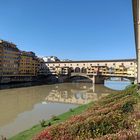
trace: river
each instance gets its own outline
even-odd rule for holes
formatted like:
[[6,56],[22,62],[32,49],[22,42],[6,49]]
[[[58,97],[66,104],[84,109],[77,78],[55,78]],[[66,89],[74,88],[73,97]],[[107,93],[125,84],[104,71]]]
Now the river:
[[57,115],[65,112],[72,108],[74,108],[80,105],[88,103],[91,101],[95,101],[102,97],[112,93],[125,88],[126,86],[130,84],[130,82],[117,82],[107,81],[106,80],[105,85],[94,85],[90,83],[66,83],[50,85],[45,85],[26,87],[18,88],[14,88],[4,89],[0,90],[0,135],[7,136],[5,137],[10,137],[33,126],[33,125],[38,124],[40,120],[44,119],[48,119],[52,117],[53,115]]

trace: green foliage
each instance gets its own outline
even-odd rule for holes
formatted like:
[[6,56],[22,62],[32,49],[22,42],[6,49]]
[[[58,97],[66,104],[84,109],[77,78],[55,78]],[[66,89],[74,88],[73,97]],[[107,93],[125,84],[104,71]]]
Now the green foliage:
[[126,113],[134,111],[134,107],[133,106],[134,102],[127,102],[122,106],[122,110],[125,114]]
[[127,86],[125,90],[123,91],[126,93],[133,94],[137,93],[138,87],[139,86],[135,84],[133,85]]
[[68,110],[71,112],[75,112],[74,111],[72,108]]
[[40,123],[41,127],[46,127],[45,123],[47,122],[45,120],[41,120]]
[[47,126],[51,126],[52,125],[51,122],[48,122]]
[[51,121],[55,121],[60,120],[60,118],[54,115],[53,115],[51,119],[53,120]]

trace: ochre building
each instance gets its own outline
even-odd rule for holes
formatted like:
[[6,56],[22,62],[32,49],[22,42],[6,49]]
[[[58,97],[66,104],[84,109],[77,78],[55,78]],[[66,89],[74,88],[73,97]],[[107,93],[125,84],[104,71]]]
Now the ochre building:
[[21,51],[20,54],[20,61],[19,68],[19,72],[21,76],[36,76],[38,72],[38,60],[36,56],[35,57],[35,53],[31,52]]
[[19,75],[19,66],[20,52],[18,48],[17,49],[16,45],[10,42],[2,40],[0,40],[0,76],[15,76]]

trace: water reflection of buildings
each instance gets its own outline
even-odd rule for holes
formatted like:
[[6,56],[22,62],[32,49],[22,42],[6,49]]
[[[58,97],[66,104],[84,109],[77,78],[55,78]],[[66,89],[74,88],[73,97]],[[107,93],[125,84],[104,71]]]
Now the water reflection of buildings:
[[47,97],[45,99],[46,101],[53,102],[63,103],[78,104],[83,104],[88,103],[92,101],[95,101],[104,96],[105,96],[110,93],[114,92],[116,92],[102,85],[97,85],[87,84],[85,83],[83,84],[78,85],[80,84],[75,85],[77,84],[66,84],[65,87],[61,87],[61,84],[60,86],[56,86],[55,89],[51,90]]
[[93,85],[88,83],[83,83],[78,84],[74,83],[75,84],[68,83],[70,84],[66,84],[48,85],[31,87],[23,88],[8,89],[4,90],[0,90],[0,127],[1,127],[12,122],[16,119],[19,114],[29,111],[33,110],[35,105],[45,101],[46,103],[50,102],[54,102],[70,104],[83,104],[88,103],[88,102],[97,100],[101,97],[109,93],[115,92],[101,85],[97,85],[93,87]]

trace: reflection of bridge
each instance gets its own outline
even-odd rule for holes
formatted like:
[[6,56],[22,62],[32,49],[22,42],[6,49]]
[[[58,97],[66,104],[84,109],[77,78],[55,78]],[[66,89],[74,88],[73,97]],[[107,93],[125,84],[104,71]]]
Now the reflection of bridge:
[[103,83],[105,78],[113,77],[117,77],[126,78],[134,81],[136,79],[137,75],[136,64],[136,60],[134,59],[128,59],[126,60],[109,60],[85,61],[74,61],[48,62],[46,64],[49,69],[50,73],[56,75],[67,75],[71,77],[82,76],[80,77],[85,77],[93,81],[93,83]]
[[88,84],[84,83],[82,87],[82,84],[67,84],[69,83],[65,84],[65,87],[61,87],[61,85],[57,86],[57,88],[52,90],[48,95],[45,100],[51,102],[65,103],[74,104],[83,104],[88,103],[92,101],[95,101],[104,96],[110,93],[115,92],[117,92],[113,90],[106,87],[102,85],[98,85]]

